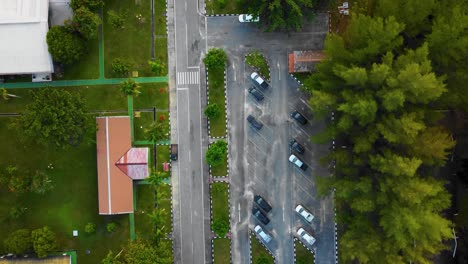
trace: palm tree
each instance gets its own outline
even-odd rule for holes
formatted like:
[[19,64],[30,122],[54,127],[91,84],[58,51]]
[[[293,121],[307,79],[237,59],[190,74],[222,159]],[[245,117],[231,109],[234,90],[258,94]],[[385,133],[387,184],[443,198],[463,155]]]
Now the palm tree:
[[120,84],[120,90],[124,95],[131,96],[136,96],[141,93],[139,92],[140,87],[133,79],[129,78],[121,83]]
[[152,171],[147,180],[150,184],[156,187],[162,184],[164,179],[168,177],[168,173],[164,172],[156,171]]
[[4,88],[0,88],[0,92],[2,97],[3,97],[4,100],[9,100],[11,98],[19,98],[21,97],[13,94],[9,94],[7,90]]

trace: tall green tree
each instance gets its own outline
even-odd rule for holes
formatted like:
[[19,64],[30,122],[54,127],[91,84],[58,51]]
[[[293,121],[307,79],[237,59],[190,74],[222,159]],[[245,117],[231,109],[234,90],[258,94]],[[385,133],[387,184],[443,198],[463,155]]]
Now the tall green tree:
[[224,50],[219,48],[213,48],[208,51],[208,52],[203,60],[204,63],[206,67],[217,70],[222,69],[224,69],[226,64],[227,58],[227,56]]
[[98,28],[102,23],[100,17],[95,13],[91,11],[86,7],[82,6],[74,11],[73,19],[68,26],[72,29],[77,31],[82,36],[86,39],[93,39],[97,37],[98,33]]
[[31,233],[31,236],[34,250],[38,257],[41,258],[47,257],[48,255],[56,250],[57,250],[58,246],[55,234],[49,227],[45,226],[45,227],[33,230]]
[[84,141],[90,141],[94,134],[96,127],[94,118],[86,112],[86,105],[85,101],[80,94],[62,89],[46,87],[31,92],[32,99],[32,103],[28,105],[20,117],[14,120],[12,126],[17,129],[22,138],[32,142],[36,142],[45,146],[51,146],[59,148],[65,148],[68,146],[78,146]]
[[87,49],[84,41],[79,35],[69,31],[66,27],[62,26],[52,26],[47,33],[47,41],[48,49],[52,57],[56,62],[66,64],[71,64],[76,62],[86,53]]
[[12,253],[17,255],[27,253],[31,251],[33,247],[32,246],[31,231],[27,229],[20,229],[11,233],[5,238],[3,242],[5,249],[8,253]]

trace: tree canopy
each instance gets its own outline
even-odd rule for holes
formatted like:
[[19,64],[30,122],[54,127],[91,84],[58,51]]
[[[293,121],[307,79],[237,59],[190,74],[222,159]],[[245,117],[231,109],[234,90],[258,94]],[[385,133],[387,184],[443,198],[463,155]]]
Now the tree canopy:
[[227,56],[224,50],[222,49],[217,48],[213,48],[208,51],[208,52],[203,60],[204,63],[206,67],[214,69],[224,69],[227,60]]
[[19,229],[9,234],[3,241],[5,249],[8,253],[12,253],[17,255],[27,253],[31,251],[33,247],[32,246],[31,231],[27,229]]
[[78,61],[83,55],[86,51],[86,46],[84,40],[78,35],[70,31],[66,27],[60,26],[52,26],[47,33],[46,42],[47,40],[48,49],[54,61],[65,64],[71,64]]
[[86,39],[92,39],[97,37],[98,33],[98,27],[102,22],[98,15],[90,10],[86,7],[83,6],[73,11],[74,13],[73,20],[69,26],[74,30],[78,32]]
[[171,249],[167,247],[167,244],[160,243],[157,247],[153,245],[147,240],[139,239],[133,241],[129,241],[125,247],[122,253],[117,256],[113,256],[112,250],[109,252],[105,259],[102,260],[101,264],[167,264],[172,263],[171,256]]
[[33,230],[31,233],[31,236],[34,250],[38,257],[41,258],[47,257],[49,254],[56,250],[58,246],[57,243],[56,239],[55,234],[49,227],[45,226],[45,227]]
[[211,144],[209,148],[206,153],[206,157],[207,163],[213,166],[219,165],[226,157],[227,153],[227,145],[226,141],[222,140],[219,140],[212,144]]
[[20,117],[14,120],[13,126],[24,139],[44,145],[51,145],[58,148],[64,148],[68,146],[78,146],[81,142],[89,140],[94,133],[96,128],[94,118],[86,112],[86,108],[85,101],[80,94],[62,89],[48,87],[36,90],[31,92],[32,98],[32,103],[28,105]]

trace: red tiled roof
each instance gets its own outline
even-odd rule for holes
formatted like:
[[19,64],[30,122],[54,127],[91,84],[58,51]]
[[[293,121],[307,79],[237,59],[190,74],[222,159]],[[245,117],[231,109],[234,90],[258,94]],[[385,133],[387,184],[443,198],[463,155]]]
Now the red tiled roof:
[[315,63],[319,62],[325,59],[325,53],[322,51],[294,51],[288,54],[289,62],[288,69],[289,73],[300,72],[311,72],[314,68]]

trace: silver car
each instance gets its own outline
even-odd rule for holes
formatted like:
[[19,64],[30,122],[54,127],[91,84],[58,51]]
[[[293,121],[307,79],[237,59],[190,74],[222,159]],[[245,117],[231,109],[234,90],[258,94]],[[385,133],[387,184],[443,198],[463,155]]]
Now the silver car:
[[306,231],[302,228],[299,228],[297,231],[297,233],[301,239],[309,245],[311,246],[312,245],[315,243],[316,239],[312,236]]
[[304,218],[307,222],[311,223],[314,218],[314,216],[301,205],[297,205],[295,209],[296,212]]
[[258,226],[255,226],[254,230],[257,235],[266,243],[268,243],[272,240],[271,236],[267,234],[267,233],[263,231],[262,227],[260,225],[256,225]]

